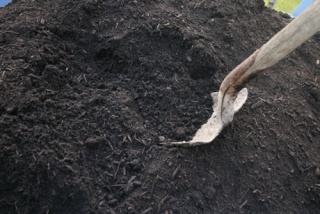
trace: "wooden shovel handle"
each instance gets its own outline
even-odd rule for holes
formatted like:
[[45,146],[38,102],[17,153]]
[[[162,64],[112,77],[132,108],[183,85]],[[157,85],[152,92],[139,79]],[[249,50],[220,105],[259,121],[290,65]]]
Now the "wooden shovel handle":
[[225,93],[237,93],[252,79],[258,75],[263,70],[275,64],[287,55],[320,30],[320,0],[316,0],[311,6],[273,37],[270,40],[238,66],[226,77],[221,85],[220,90]]

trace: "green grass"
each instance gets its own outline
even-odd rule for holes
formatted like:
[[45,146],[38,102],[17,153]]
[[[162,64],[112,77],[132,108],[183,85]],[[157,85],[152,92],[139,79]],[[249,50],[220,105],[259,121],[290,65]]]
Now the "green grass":
[[[301,1],[302,0],[277,0],[276,5],[274,9],[278,11],[287,12],[285,13],[291,14],[293,11],[298,5]],[[264,0],[264,1],[266,5],[268,4],[268,0]]]

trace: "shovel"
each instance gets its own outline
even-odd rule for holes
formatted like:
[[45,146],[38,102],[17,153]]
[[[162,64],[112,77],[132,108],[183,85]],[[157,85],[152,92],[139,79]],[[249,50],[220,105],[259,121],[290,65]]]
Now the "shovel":
[[203,144],[207,144],[213,141],[226,126],[232,122],[234,115],[244,104],[248,96],[248,90],[244,87],[247,83],[261,73],[267,68],[275,64],[320,30],[320,0],[316,0],[308,9],[284,28],[259,49],[256,51],[232,71],[228,75],[223,81],[218,92],[211,93],[213,100],[213,114],[209,119],[196,133],[192,140],[187,141],[163,143],[167,145],[190,146],[194,146]]

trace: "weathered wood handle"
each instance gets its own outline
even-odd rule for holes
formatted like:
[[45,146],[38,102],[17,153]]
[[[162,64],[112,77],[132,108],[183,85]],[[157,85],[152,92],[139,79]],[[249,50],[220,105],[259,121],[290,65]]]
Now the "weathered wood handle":
[[295,19],[278,33],[273,37],[264,45],[261,48],[256,58],[255,62],[256,66],[256,70],[261,70],[269,67],[275,64],[287,55],[320,30],[320,1],[316,0],[308,9],[297,18]]
[[311,6],[273,37],[258,50],[237,67],[226,77],[221,85],[220,90],[225,93],[238,93],[246,84],[248,82],[259,74],[263,70],[275,64],[287,55],[320,30],[320,0],[316,0]]

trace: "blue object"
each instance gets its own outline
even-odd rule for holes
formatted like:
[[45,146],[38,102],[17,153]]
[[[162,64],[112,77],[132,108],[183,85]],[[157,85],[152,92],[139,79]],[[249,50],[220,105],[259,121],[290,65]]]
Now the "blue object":
[[0,7],[4,7],[5,6],[13,0],[0,0]]
[[299,16],[300,14],[314,2],[314,0],[302,0],[301,2],[292,13],[292,16],[295,17]]

